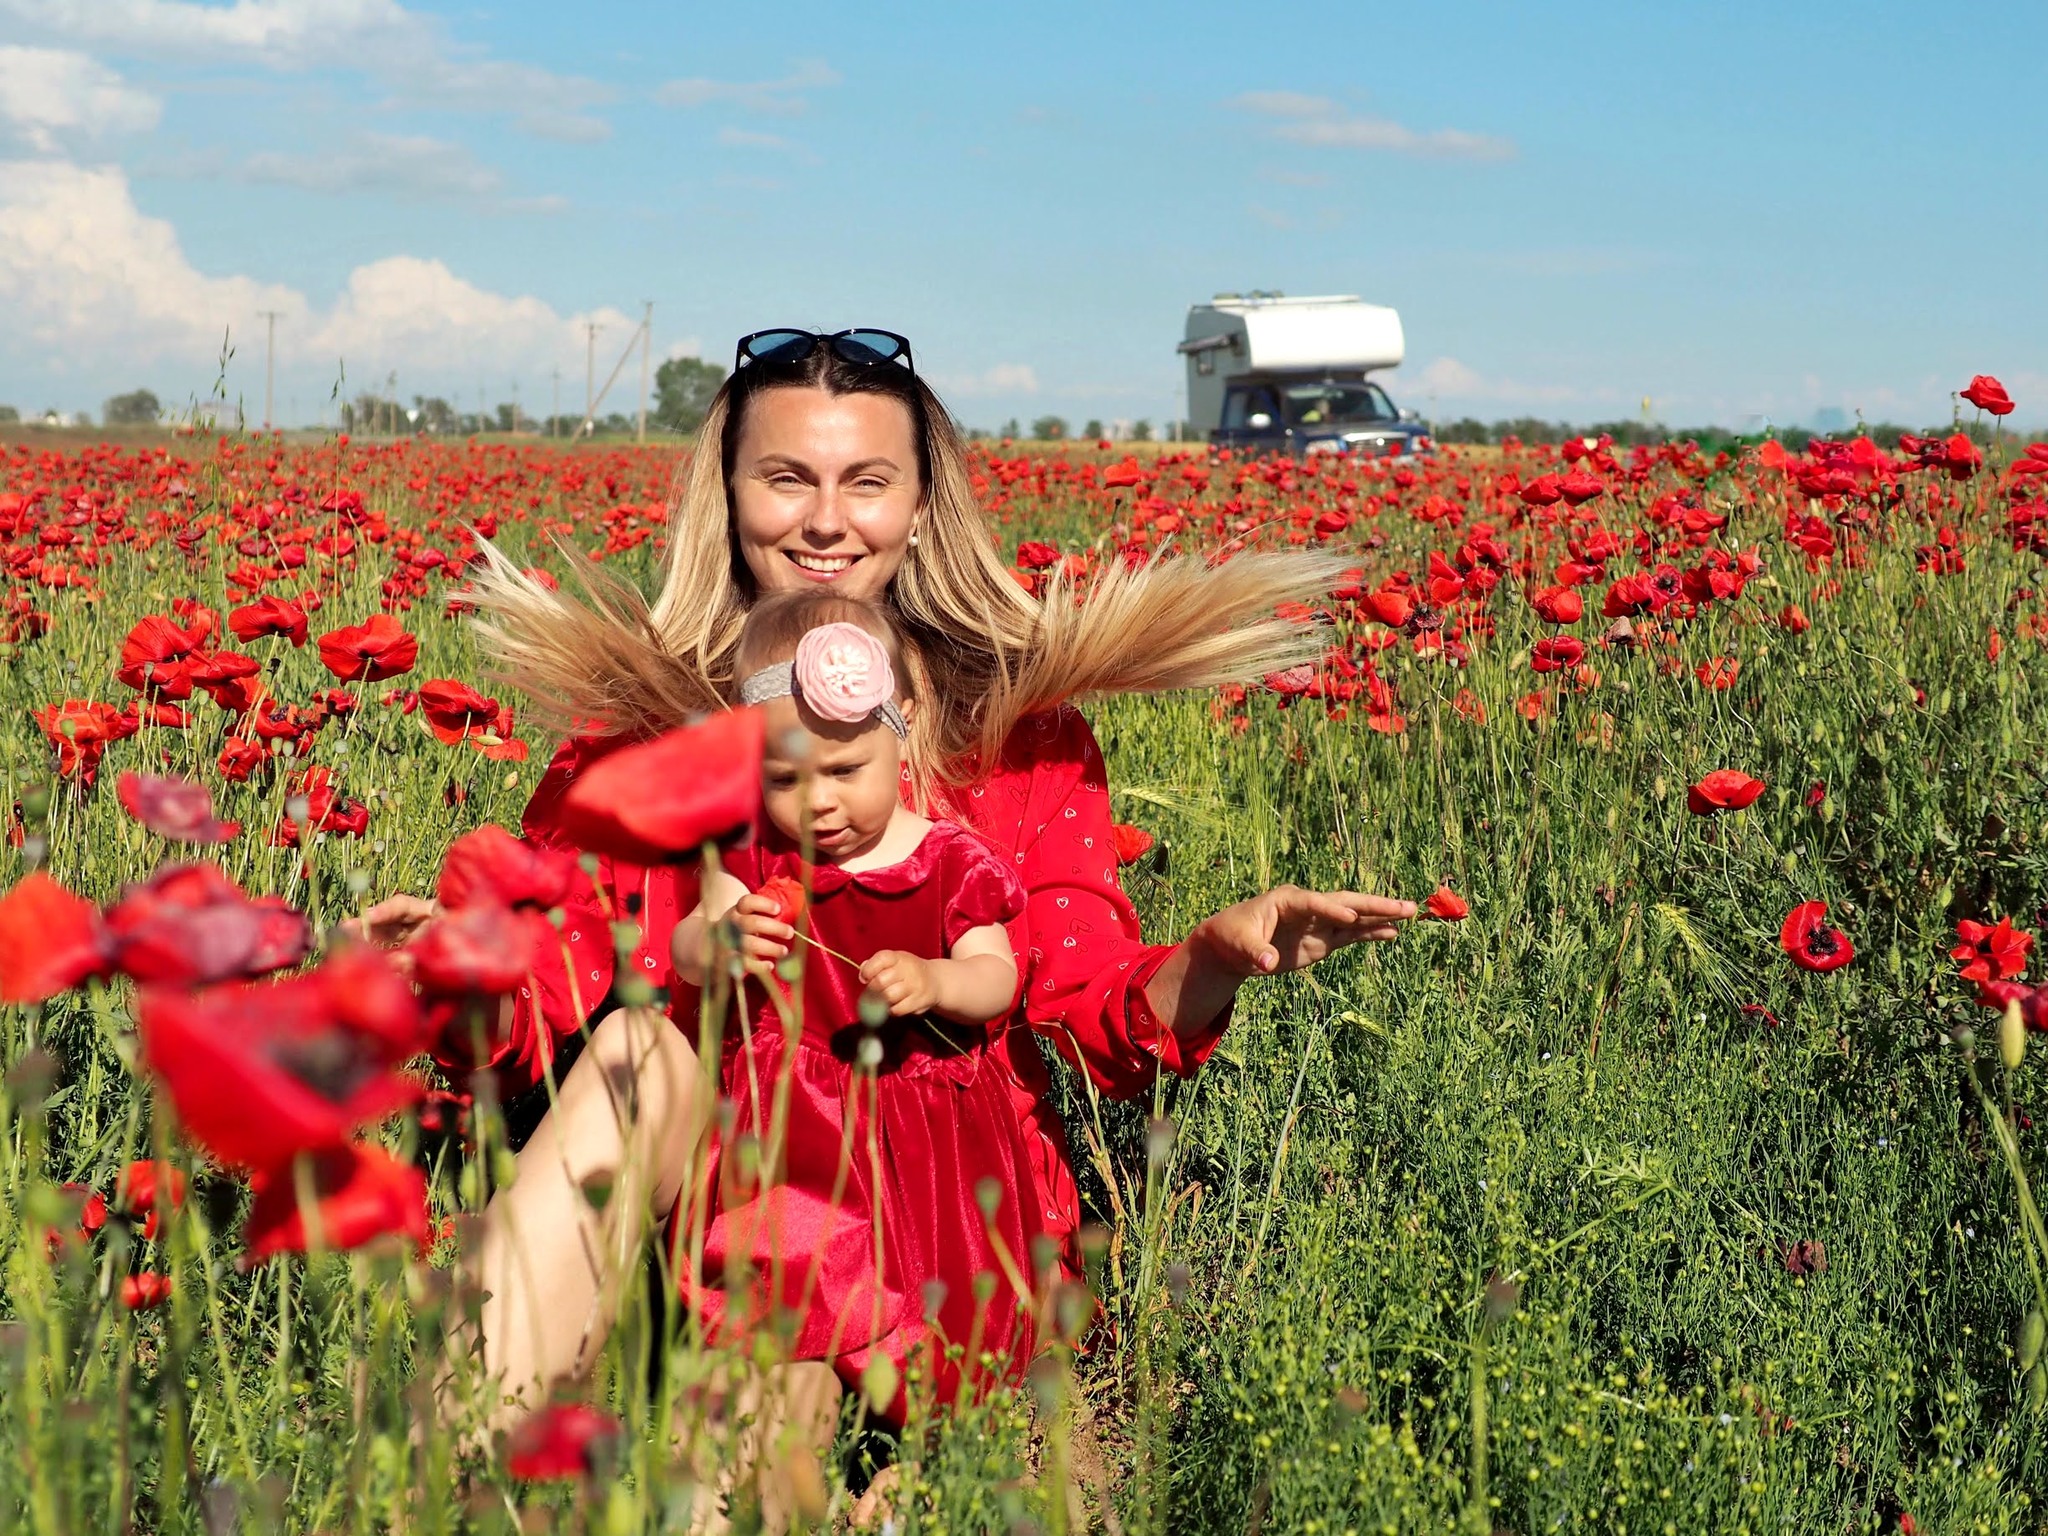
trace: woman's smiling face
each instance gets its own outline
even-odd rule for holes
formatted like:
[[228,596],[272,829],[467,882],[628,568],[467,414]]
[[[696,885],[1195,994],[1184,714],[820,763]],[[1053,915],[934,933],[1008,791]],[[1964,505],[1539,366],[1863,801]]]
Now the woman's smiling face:
[[762,593],[826,582],[853,598],[879,599],[905,557],[922,499],[914,426],[909,409],[898,399],[879,393],[834,394],[816,387],[792,386],[766,389],[747,400],[734,459],[730,490],[737,536],[743,559]]

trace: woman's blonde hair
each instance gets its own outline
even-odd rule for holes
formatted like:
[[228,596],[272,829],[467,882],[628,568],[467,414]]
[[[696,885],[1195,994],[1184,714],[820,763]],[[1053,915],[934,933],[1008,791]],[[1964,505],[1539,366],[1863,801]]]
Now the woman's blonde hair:
[[1202,688],[1247,681],[1317,655],[1325,642],[1317,627],[1278,616],[1280,602],[1318,597],[1336,584],[1347,563],[1324,553],[1247,553],[1219,562],[1161,554],[1136,567],[1114,557],[1078,584],[1056,571],[1037,596],[1020,586],[1000,554],[974,495],[964,444],[949,414],[921,379],[899,364],[852,365],[823,345],[797,364],[750,363],[722,384],[678,473],[661,585],[651,604],[634,586],[563,546],[571,584],[558,592],[529,576],[489,541],[468,595],[480,612],[479,635],[501,672],[557,724],[578,731],[652,733],[727,704],[736,690],[733,658],[755,587],[734,533],[729,487],[747,400],[767,387],[814,387],[833,393],[885,393],[901,401],[913,417],[923,492],[912,544],[884,597],[900,631],[910,690],[918,699],[908,756],[920,792],[971,780],[997,757],[1012,728],[1025,716],[1083,696]]

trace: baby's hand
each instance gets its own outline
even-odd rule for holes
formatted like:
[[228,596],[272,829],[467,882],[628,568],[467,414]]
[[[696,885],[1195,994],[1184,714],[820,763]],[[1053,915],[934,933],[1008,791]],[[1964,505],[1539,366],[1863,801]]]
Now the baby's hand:
[[884,950],[876,953],[861,966],[860,976],[867,987],[888,1003],[891,1016],[900,1017],[930,1011],[937,1001],[936,977],[931,962],[903,951]]
[[788,954],[796,931],[779,917],[781,907],[773,896],[753,892],[739,898],[728,914],[740,937],[739,951],[746,968],[758,974],[771,970],[774,964]]

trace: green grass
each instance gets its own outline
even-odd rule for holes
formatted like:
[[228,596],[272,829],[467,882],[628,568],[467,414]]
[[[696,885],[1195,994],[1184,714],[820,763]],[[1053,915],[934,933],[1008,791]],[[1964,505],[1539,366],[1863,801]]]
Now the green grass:
[[[1277,880],[1422,896],[1449,880],[1473,913],[1248,989],[1211,1065],[1140,1105],[1092,1105],[1071,1074],[1059,1079],[1088,1201],[1107,1231],[1094,1265],[1109,1324],[1075,1362],[1056,1356],[1017,1397],[930,1429],[901,1530],[1886,1532],[1909,1510],[1921,1532],[2048,1530],[2044,1418],[2024,1405],[2011,1342],[2031,1298],[2011,1187],[1949,1031],[1991,1025],[1947,960],[1955,916],[2009,913],[2024,926],[2048,898],[2041,644],[2014,638],[2013,593],[2044,573],[1988,536],[1959,577],[1916,574],[1910,527],[1824,602],[1767,510],[1743,509],[1727,475],[1711,488],[1738,510],[1726,544],[1764,544],[1772,582],[1684,627],[1675,676],[1656,657],[1594,651],[1602,682],[1534,726],[1517,715],[1535,619],[1499,594],[1500,632],[1463,671],[1386,652],[1409,727],[1393,737],[1254,693],[1242,734],[1218,725],[1207,698],[1094,703],[1120,817],[1153,830],[1166,850],[1126,873],[1150,936],[1177,937],[1199,916]],[[525,1489],[488,1470],[466,1492],[406,1449],[422,1401],[411,1361],[438,1302],[424,1271],[386,1250],[236,1271],[237,1186],[199,1169],[191,1205],[140,1258],[176,1278],[168,1308],[128,1315],[114,1302],[125,1236],[55,1268],[42,1255],[57,1181],[98,1184],[163,1133],[128,1080],[128,997],[109,990],[1,1017],[10,1076],[0,1109],[0,1526],[37,1532],[254,1530],[683,1529],[684,1493],[662,1436],[630,1435],[616,1473],[582,1488]],[[448,838],[483,819],[513,824],[540,765],[483,764],[372,705],[317,750],[373,808],[368,840],[320,846],[309,891],[296,852],[262,844],[283,797],[275,783],[223,797],[253,828],[227,855],[229,873],[338,919],[368,893],[429,887]],[[58,627],[6,664],[9,800],[47,773],[46,749],[23,709],[66,696],[119,697],[110,669],[128,623],[183,593],[221,602],[219,559],[189,567],[162,548],[113,551],[95,607],[50,603]],[[200,705],[205,733],[152,733],[113,748],[98,793],[56,795],[49,867],[100,898],[161,855],[112,803],[111,776],[164,751],[182,769],[212,761],[219,713]],[[679,1379],[702,1368],[636,1309],[592,1388],[639,1432],[659,1418],[638,1351],[673,1351]],[[1797,973],[1775,942],[1783,913],[1801,899],[1825,899],[1859,956],[1832,976]],[[1077,495],[1013,506],[1005,534],[1092,543],[1103,517]],[[1685,786],[1724,765],[1771,784],[1754,808],[1711,821],[1686,814]],[[482,675],[468,637],[428,603],[410,615],[426,644],[417,677]],[[1438,530],[1389,512],[1368,569],[1415,568]],[[373,612],[381,562],[338,575],[315,629]],[[1734,689],[1703,689],[1690,664],[1715,653],[1742,660]],[[2044,1116],[2038,1053],[2011,1081],[2021,1112]],[[1815,617],[1802,637],[1754,620],[1791,600]],[[478,1192],[444,1163],[436,1195],[448,1212]],[[306,652],[284,657],[294,688],[326,685]],[[1824,1270],[1791,1274],[1786,1250],[1824,1244]],[[1483,727],[1451,708],[1460,687],[1485,703]],[[1484,1401],[1484,1485],[1472,1428]]]

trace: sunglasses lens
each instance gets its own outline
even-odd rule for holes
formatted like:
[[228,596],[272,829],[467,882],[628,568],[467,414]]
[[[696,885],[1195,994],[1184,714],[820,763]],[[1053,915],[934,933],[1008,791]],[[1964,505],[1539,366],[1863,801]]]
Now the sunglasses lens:
[[795,330],[775,330],[761,333],[748,339],[745,345],[745,355],[753,361],[765,363],[795,363],[808,355],[821,339],[814,333]]
[[837,347],[840,355],[849,361],[871,364],[895,360],[906,352],[907,346],[902,338],[888,332],[872,330],[854,330],[837,339]]

